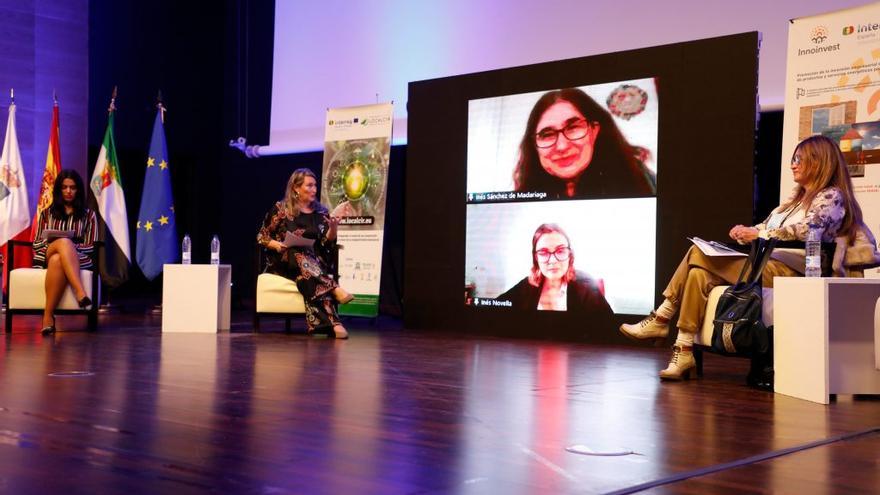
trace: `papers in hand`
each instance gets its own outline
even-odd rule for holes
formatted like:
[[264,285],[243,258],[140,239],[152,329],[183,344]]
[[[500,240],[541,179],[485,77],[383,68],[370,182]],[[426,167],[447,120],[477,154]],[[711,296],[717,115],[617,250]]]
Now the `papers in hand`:
[[713,241],[706,241],[697,237],[687,238],[702,251],[702,253],[708,256],[746,257],[747,254],[735,250],[723,244]]
[[44,229],[41,234],[41,239],[49,241],[60,238],[70,238],[74,237],[74,231],[70,230],[66,230]]
[[292,247],[305,247],[309,248],[313,247],[315,241],[311,239],[304,238],[303,236],[297,235],[291,232],[286,232],[285,238],[283,242],[283,245],[289,248]]

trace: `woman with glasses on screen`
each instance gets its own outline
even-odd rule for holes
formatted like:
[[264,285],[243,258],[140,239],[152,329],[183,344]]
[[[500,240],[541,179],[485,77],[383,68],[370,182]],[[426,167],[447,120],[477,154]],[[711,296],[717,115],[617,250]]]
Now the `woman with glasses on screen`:
[[530,113],[520,147],[519,159],[514,170],[515,190],[521,192],[535,191],[548,193],[548,199],[611,197],[644,197],[656,194],[655,174],[643,164],[648,151],[629,144],[618,129],[611,115],[580,89],[568,88],[546,93],[538,100]]
[[[812,136],[799,143],[791,159],[791,168],[796,186],[791,197],[775,209],[764,222],[755,226],[735,225],[729,232],[730,238],[742,244],[749,243],[759,237],[778,239],[782,241],[805,240],[810,225],[817,225],[822,231],[822,242],[833,242],[838,237],[845,237],[847,242],[845,263],[849,261],[851,252],[857,256],[867,254],[866,260],[874,260],[877,242],[862,220],[862,212],[854,196],[852,183],[846,167],[846,162],[837,144],[825,136]],[[692,246],[682,260],[663,294],[665,301],[642,322],[621,325],[620,330],[628,338],[664,341],[667,336],[669,320],[678,312],[678,332],[669,366],[659,373],[661,379],[676,380],[686,377],[695,366],[693,352],[694,335],[699,329],[704,316],[709,292],[717,285],[734,283],[746,261],[742,258],[716,257],[705,256],[698,248]],[[805,266],[804,249],[776,249],[762,272],[762,282],[765,287],[773,287],[773,276],[801,276]]]
[[585,273],[576,271],[574,267],[574,253],[571,247],[569,237],[557,224],[541,224],[535,232],[532,241],[532,265],[529,275],[495,299],[510,301],[514,308],[521,309],[564,311],[610,316],[612,311],[604,297],[600,284]]

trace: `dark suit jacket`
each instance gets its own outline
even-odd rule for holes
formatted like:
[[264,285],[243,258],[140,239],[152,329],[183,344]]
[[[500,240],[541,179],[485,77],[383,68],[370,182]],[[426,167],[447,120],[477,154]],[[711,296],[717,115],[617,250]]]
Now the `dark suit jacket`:
[[[588,313],[598,316],[610,316],[613,312],[602,294],[596,281],[584,272],[577,271],[575,279],[569,282],[567,290],[567,313]],[[497,300],[508,300],[513,304],[513,308],[536,310],[542,288],[531,285],[526,277],[510,289],[495,298]]]

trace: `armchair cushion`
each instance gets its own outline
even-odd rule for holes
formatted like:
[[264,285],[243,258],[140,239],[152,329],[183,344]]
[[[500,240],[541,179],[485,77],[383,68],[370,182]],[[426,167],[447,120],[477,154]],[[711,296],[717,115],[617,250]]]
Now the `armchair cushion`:
[[305,309],[304,300],[293,281],[278,275],[267,273],[262,273],[257,277],[256,300],[256,313],[294,313],[305,314]]
[[866,228],[861,228],[856,231],[856,235],[853,243],[850,247],[847,237],[839,237],[835,239],[837,246],[834,255],[833,266],[834,276],[863,277],[863,270],[880,266],[880,251],[878,251],[876,241],[872,233]]
[[[45,280],[46,270],[38,268],[19,268],[10,271],[9,278],[9,296],[8,307],[15,310],[19,309],[40,310],[45,307]],[[62,296],[58,309],[67,310],[79,310],[80,308],[72,289],[68,286]],[[91,270],[81,270],[81,280],[86,294],[92,295],[93,274]]]

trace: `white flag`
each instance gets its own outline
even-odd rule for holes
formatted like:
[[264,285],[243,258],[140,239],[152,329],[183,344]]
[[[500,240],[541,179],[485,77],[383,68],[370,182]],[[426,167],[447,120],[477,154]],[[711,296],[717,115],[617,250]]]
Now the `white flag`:
[[9,110],[8,125],[0,163],[0,245],[4,244],[30,226],[30,214],[25,176],[17,137],[15,121],[15,105],[11,103]]

